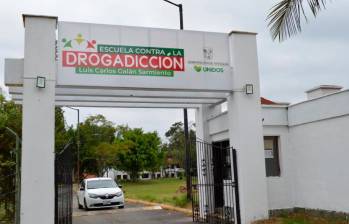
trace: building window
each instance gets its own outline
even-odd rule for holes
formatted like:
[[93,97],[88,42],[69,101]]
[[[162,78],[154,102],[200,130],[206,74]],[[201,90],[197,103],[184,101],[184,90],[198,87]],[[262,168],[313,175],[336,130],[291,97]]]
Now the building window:
[[265,136],[264,139],[264,151],[265,157],[266,175],[267,177],[276,176],[280,176],[280,172],[279,153],[279,146],[278,141],[279,143],[279,137],[277,136]]

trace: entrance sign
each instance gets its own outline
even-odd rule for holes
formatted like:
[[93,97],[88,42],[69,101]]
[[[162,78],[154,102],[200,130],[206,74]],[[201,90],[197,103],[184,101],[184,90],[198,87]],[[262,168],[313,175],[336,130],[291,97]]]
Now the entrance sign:
[[[256,37],[254,33],[234,31],[230,33],[217,33],[119,26],[64,22],[59,22],[57,17],[31,15],[24,15],[25,33],[24,59],[9,59],[5,61],[5,82],[15,103],[22,104],[23,111],[22,132],[21,215],[21,224],[53,224],[55,215],[54,172],[54,126],[55,106],[162,108],[195,108],[196,137],[201,141],[209,143],[215,141],[219,142],[229,140],[230,147],[236,148],[237,161],[231,163],[237,172],[234,176],[243,190],[238,191],[241,201],[241,224],[250,223],[268,217],[267,187],[265,177],[265,159],[263,153],[262,130]],[[197,187],[199,206],[195,211],[200,218],[216,217],[215,211],[221,210],[229,216],[237,206],[225,203],[234,200],[232,194],[224,193],[219,197],[223,203],[217,204],[212,196],[215,192],[215,187],[203,188]],[[197,143],[197,154],[198,186],[210,186],[215,179],[214,170],[206,168],[213,158],[212,152],[200,153],[200,147]],[[36,88],[36,80],[38,76],[45,78],[45,88],[40,89]],[[255,87],[253,94],[246,95],[243,90],[247,82]],[[222,114],[220,104],[227,101],[228,111]],[[42,207],[32,206],[41,202]],[[221,135],[227,131],[227,135]]]
[[[167,76],[173,76],[175,71],[184,71],[184,50],[182,49],[154,48],[129,46],[105,45],[97,45],[97,52],[69,51],[62,50],[62,63],[63,67],[74,67],[76,73],[85,74],[125,75],[144,75]],[[91,48],[95,49],[95,45],[90,45]]]
[[191,31],[180,31],[176,30],[92,24],[64,22],[58,22],[58,64],[57,85],[93,86],[98,87],[103,86],[129,88],[182,89],[230,91],[232,87],[232,70],[229,64],[230,60],[228,34]]

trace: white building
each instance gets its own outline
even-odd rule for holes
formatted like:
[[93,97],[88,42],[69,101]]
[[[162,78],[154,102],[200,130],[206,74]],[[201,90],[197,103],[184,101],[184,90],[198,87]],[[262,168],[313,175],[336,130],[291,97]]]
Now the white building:
[[[116,180],[129,180],[131,179],[130,175],[126,172],[118,170],[113,169],[109,169],[104,175],[105,177],[109,177]],[[163,177],[162,173],[161,172],[157,172],[153,173],[148,171],[144,171],[139,174],[139,179],[142,180],[146,180],[157,179]]]
[[[5,82],[14,101],[23,106],[22,135],[21,224],[53,224],[55,219],[55,189],[54,148],[54,106],[133,108],[191,108],[196,110],[196,136],[204,144],[197,146],[197,151],[198,195],[193,214],[197,221],[223,217],[229,222],[237,220],[244,224],[268,217],[268,210],[283,209],[299,207],[349,212],[349,202],[347,194],[349,187],[348,145],[349,137],[349,126],[349,91],[334,93],[339,88],[332,86],[325,86],[308,91],[309,100],[295,105],[273,104],[263,105],[261,110],[256,34],[248,32],[212,33],[195,31],[104,25],[60,21],[56,16],[23,15],[25,36],[24,59],[5,59]],[[214,151],[205,144],[220,145],[221,149],[228,146],[230,150]],[[119,63],[121,58],[132,58],[132,63]],[[228,111],[222,112],[221,102],[227,102]],[[146,56],[130,53],[131,51],[145,52]],[[64,218],[71,218],[71,213],[62,213]],[[156,70],[149,73],[148,67]],[[263,151],[263,133],[265,138]],[[214,186],[218,181],[221,186]],[[222,172],[217,172],[217,166]],[[235,182],[238,178],[238,188]]]
[[[340,91],[342,87],[336,86],[322,85],[307,91],[307,100],[296,104],[276,103],[262,98],[262,113],[265,155],[269,210],[300,208],[315,209],[349,213],[349,197],[348,193],[349,183],[349,90]],[[212,114],[208,121],[211,139],[215,142],[228,141],[227,120],[227,111]]]

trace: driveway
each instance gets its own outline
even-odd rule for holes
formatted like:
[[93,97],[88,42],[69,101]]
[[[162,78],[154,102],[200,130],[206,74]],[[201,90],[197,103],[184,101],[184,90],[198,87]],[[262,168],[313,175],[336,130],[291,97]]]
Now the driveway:
[[76,197],[74,197],[73,224],[188,224],[193,223],[192,218],[185,215],[181,213],[164,210],[159,206],[146,206],[130,203],[126,203],[125,209],[109,209],[86,211],[77,209]]

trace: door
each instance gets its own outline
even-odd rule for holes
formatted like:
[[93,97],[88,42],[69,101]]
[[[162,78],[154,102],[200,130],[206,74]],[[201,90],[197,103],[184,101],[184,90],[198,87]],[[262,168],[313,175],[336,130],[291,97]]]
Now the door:
[[238,182],[237,161],[237,153],[235,149],[229,145],[229,141],[215,142],[211,144],[199,141],[196,141],[196,151],[199,161],[196,172],[191,172],[192,190],[192,202],[193,220],[194,222],[214,224],[220,223],[229,224],[241,224],[240,214]]
[[230,152],[229,141],[222,141],[220,142],[214,142],[212,145],[213,164],[214,186],[214,188],[215,208],[222,208],[224,205],[224,180],[231,179]]

